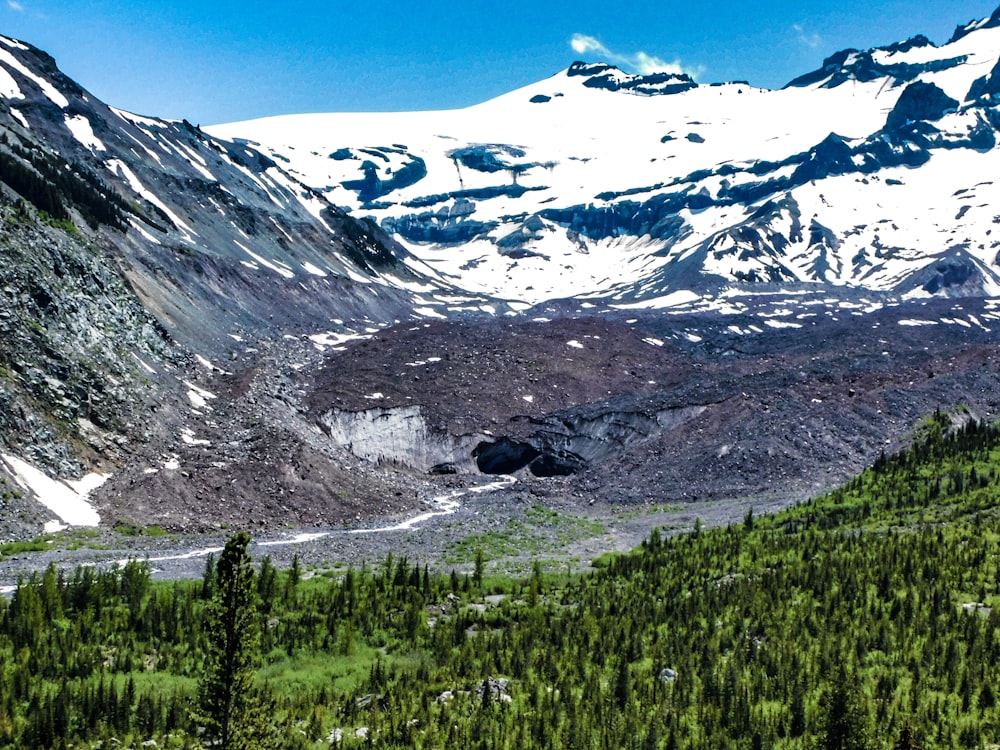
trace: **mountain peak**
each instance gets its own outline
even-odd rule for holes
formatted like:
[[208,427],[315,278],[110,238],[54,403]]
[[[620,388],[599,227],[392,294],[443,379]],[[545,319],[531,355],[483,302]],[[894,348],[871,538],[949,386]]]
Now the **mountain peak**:
[[1000,6],[988,18],[972,21],[964,25],[958,26],[948,44],[956,42],[973,32],[983,29],[994,28],[1000,27]]
[[630,74],[613,65],[606,63],[588,63],[577,61],[572,64],[566,73],[567,77],[585,77],[584,86],[591,88],[598,88],[610,91],[621,91],[644,95],[660,95],[678,93],[698,87],[690,76],[682,73],[661,72],[648,74]]

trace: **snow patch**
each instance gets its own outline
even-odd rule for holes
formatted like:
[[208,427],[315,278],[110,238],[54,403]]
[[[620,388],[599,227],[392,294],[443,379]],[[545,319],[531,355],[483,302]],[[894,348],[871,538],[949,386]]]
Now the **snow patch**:
[[307,273],[320,277],[326,277],[327,273],[313,264],[307,262],[302,264]]
[[193,229],[182,220],[163,203],[156,195],[146,188],[132,171],[121,160],[113,159],[108,161],[105,165],[112,173],[128,182],[133,191],[164,212],[172,222],[190,235],[194,235]]
[[272,262],[267,260],[260,256],[238,241],[233,242],[256,261],[267,268],[279,274],[287,279],[292,279],[295,275],[291,269],[277,261]]
[[41,90],[44,95],[60,109],[64,109],[69,106],[69,100],[48,81],[42,77],[35,75],[12,54],[6,50],[0,49],[0,63],[1,63],[11,68],[35,83]]
[[193,446],[210,446],[211,442],[207,440],[196,438],[194,432],[189,428],[181,428],[181,439],[186,445]]
[[165,129],[169,124],[166,122],[138,115],[113,107],[109,108],[122,119],[134,125],[139,126],[153,127],[161,129]]
[[[0,68],[0,95],[9,100],[18,99],[24,99],[24,96],[15,80],[4,68]],[[23,120],[23,115],[17,118],[27,127],[26,123]],[[17,116],[21,114],[12,109],[11,112]]]
[[75,116],[65,116],[65,122],[66,126],[73,135],[75,139],[87,148],[95,152],[108,150],[103,143],[94,133],[90,121],[85,117],[81,115]]
[[156,370],[147,363],[137,355],[133,353],[134,358],[142,368],[145,371],[149,374],[154,375],[156,374]]
[[441,319],[447,319],[447,316],[442,314],[430,307],[418,307],[413,309],[414,314],[424,317],[429,317]]
[[319,351],[324,351],[330,347],[335,351],[343,351],[347,342],[371,339],[371,335],[362,333],[350,332],[325,332],[327,333],[314,334],[307,337]]
[[689,290],[681,290],[663,296],[637,302],[624,304],[612,305],[613,308],[625,310],[630,309],[661,309],[688,305],[702,300],[701,296],[694,292]]
[[44,506],[54,513],[66,524],[73,526],[99,526],[100,517],[97,511],[89,501],[89,494],[109,479],[111,475],[89,474],[78,481],[54,480],[37,468],[20,458],[6,454],[0,454],[4,462],[18,484],[24,489],[33,493]]
[[194,407],[199,409],[203,409],[207,407],[207,401],[217,399],[216,395],[189,382],[184,379],[183,384],[189,389],[187,394],[189,399]]

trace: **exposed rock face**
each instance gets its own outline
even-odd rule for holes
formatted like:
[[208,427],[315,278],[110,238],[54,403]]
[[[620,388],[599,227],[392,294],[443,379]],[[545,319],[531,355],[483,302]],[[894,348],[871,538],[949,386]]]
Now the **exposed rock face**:
[[868,51],[861,51],[851,48],[840,51],[825,59],[822,66],[817,70],[799,77],[788,83],[786,87],[804,87],[822,82],[823,88],[835,88],[849,81],[867,82],[888,77],[896,86],[914,80],[923,73],[947,71],[966,63],[966,58],[961,56],[929,61],[925,63],[885,63],[876,61],[873,53],[881,51],[902,51],[894,46]]
[[614,66],[606,64],[589,64],[581,62],[574,62],[565,74],[569,77],[585,77],[585,87],[602,89],[613,92],[622,91],[644,95],[671,95],[697,88],[698,84],[686,74],[658,73],[643,75],[630,75]]
[[530,421],[537,428],[526,438],[492,437],[482,432],[457,436],[429,426],[419,406],[356,412],[333,410],[319,416],[319,423],[333,443],[360,458],[377,463],[392,463],[427,473],[459,473],[514,474],[526,469],[538,477],[564,476],[597,466],[629,449],[632,444],[678,427],[704,412],[705,406],[669,409],[650,413],[617,411],[608,407],[591,407]]
[[1000,61],[998,61],[989,74],[976,80],[971,87],[965,100],[974,102],[988,96],[992,102],[1000,93]]
[[960,40],[967,36],[972,32],[976,30],[988,28],[995,28],[1000,26],[1000,7],[992,13],[990,17],[984,20],[977,20],[957,27],[949,42],[950,43]]
[[24,203],[0,205],[0,284],[5,302],[0,312],[0,444],[63,476],[79,476],[87,464],[113,463],[121,457],[120,443],[139,437],[145,432],[143,402],[154,391],[154,381],[146,366],[162,362],[170,349],[166,333],[119,276],[117,268],[87,239],[44,224]]
[[486,436],[478,435],[454,436],[442,430],[430,428],[423,416],[421,406],[375,409],[359,412],[332,410],[319,417],[319,424],[334,443],[360,458],[379,463],[385,462],[398,464],[422,472],[429,472],[436,467],[449,464],[457,471],[470,472],[476,470],[472,458],[474,446]]
[[513,474],[526,468],[537,477],[567,476],[592,468],[596,468],[628,451],[632,444],[674,429],[703,413],[707,407],[699,406],[666,409],[651,412],[615,410],[612,406],[596,405],[529,421],[538,427],[527,439],[519,441],[504,437],[496,441],[483,441],[476,447],[475,456],[478,468],[485,474]]
[[957,109],[959,103],[945,94],[940,88],[933,84],[918,81],[911,84],[905,89],[887,118],[886,125],[886,130],[897,130],[914,121],[937,121],[948,112]]
[[[73,479],[90,470],[130,474],[133,485],[112,481],[102,493],[145,503],[141,488],[177,507],[191,500],[191,507],[173,518],[194,516],[205,485],[172,492],[161,475],[143,474],[133,464],[146,461],[162,468],[180,435],[191,436],[185,380],[195,380],[196,358],[227,361],[262,339],[330,330],[330,320],[391,320],[409,308],[410,294],[383,280],[394,277],[404,286],[415,278],[400,261],[406,252],[372,222],[351,218],[247,144],[218,141],[190,124],[143,117],[109,108],[58,71],[52,58],[31,46],[0,37],[10,89],[0,100],[0,411],[0,447],[55,476]],[[0,509],[0,538],[19,522],[9,509]],[[213,424],[208,404],[195,417]],[[208,461],[204,473],[225,473]],[[217,491],[228,479],[210,479]]]

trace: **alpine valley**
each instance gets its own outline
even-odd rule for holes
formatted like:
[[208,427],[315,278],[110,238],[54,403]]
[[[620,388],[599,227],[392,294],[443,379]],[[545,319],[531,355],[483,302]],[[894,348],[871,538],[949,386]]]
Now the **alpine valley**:
[[61,73],[49,55],[21,41],[0,37],[0,535],[5,541],[81,525],[196,533],[245,526],[257,533],[376,526],[425,513],[456,511],[441,499],[470,488],[498,487],[482,502],[496,514],[543,505],[581,515],[679,507],[685,519],[733,520],[748,508],[779,508],[838,485],[911,436],[917,421],[937,409],[990,419],[1000,411],[997,333],[1000,315],[1000,8],[991,17],[961,26],[945,45],[920,36],[875,49],[841,51],[778,91],[737,82],[702,84],[680,74],[632,75],[605,64],[576,63],[554,77],[467,109],[443,112],[297,115],[207,127],[137,115],[108,106]]

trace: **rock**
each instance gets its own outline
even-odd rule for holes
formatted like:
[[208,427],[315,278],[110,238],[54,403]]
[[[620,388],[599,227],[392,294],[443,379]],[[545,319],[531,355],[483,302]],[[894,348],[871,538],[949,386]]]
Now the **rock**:
[[512,702],[512,698],[509,694],[509,681],[504,678],[497,678],[489,677],[476,687],[475,694],[482,700],[488,689],[491,698],[496,701],[507,702]]
[[423,472],[444,474],[476,471],[472,461],[473,451],[481,436],[454,436],[445,431],[433,428],[427,422],[419,405],[389,409],[381,408],[357,412],[330,410],[320,417],[319,424],[332,441],[358,457],[374,462],[391,462]]
[[1000,95],[1000,61],[998,61],[989,74],[974,81],[966,98],[966,101],[975,101],[985,97],[990,97],[991,99]]
[[948,112],[954,111],[959,107],[959,103],[945,94],[943,90],[934,84],[917,81],[909,85],[902,93],[893,109],[887,117],[885,130],[896,131],[915,121],[936,121],[942,118]]
[[368,694],[355,700],[356,707],[360,709],[368,709],[377,708],[381,711],[386,711],[390,707],[385,697],[379,694]]

